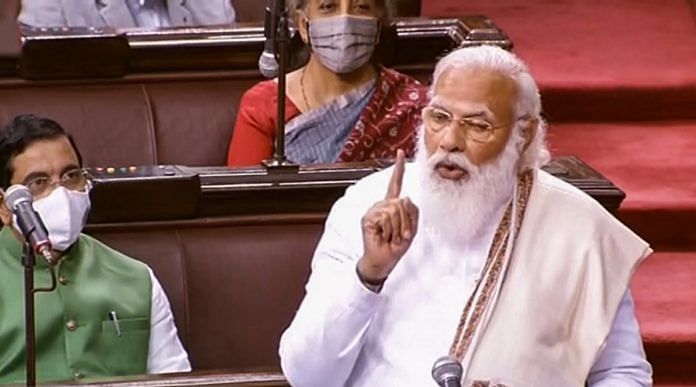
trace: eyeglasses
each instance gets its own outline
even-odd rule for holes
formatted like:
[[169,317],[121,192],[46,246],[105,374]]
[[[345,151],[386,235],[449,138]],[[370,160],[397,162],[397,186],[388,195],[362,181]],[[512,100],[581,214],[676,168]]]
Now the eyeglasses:
[[52,191],[53,187],[57,184],[69,190],[75,191],[79,191],[84,189],[87,183],[86,171],[80,168],[76,168],[67,171],[62,174],[57,182],[54,182],[47,176],[36,177],[23,183],[28,189],[34,198],[38,198],[46,196]]
[[[462,118],[456,122],[458,128],[463,129],[467,138],[473,141],[481,143],[485,143],[491,140],[495,131],[508,125],[493,126],[492,124],[484,120],[469,118]],[[450,113],[442,109],[434,107],[427,107],[423,109],[422,117],[427,129],[435,133],[439,132],[446,128],[451,126],[455,121],[454,116]]]

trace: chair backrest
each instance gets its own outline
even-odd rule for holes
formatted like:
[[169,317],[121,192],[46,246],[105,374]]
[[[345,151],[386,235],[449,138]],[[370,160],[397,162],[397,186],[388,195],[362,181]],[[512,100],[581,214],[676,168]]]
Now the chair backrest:
[[52,118],[73,134],[83,154],[86,166],[125,166],[136,165],[181,164],[193,166],[208,165],[224,165],[240,99],[243,93],[261,78],[235,79],[214,76],[194,79],[183,76],[174,80],[151,77],[134,82],[89,83],[40,87],[28,87],[24,84],[18,84],[13,87],[0,88],[0,122],[7,122],[17,114],[31,113]]
[[264,12],[267,2],[263,0],[231,0],[236,14],[236,18],[237,22],[247,22],[260,21],[264,20]]
[[2,0],[0,3],[0,21],[5,20],[16,20],[17,16],[18,16],[21,5],[19,0]]

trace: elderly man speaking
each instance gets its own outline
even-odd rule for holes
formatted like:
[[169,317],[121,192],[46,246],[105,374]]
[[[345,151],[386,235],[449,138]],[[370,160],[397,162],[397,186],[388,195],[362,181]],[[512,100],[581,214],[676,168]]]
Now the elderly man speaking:
[[539,169],[548,158],[538,89],[525,65],[513,54],[492,46],[458,49],[441,60],[435,69],[431,104],[423,111],[423,126],[415,163],[406,165],[401,151],[393,168],[368,176],[349,189],[333,207],[314,258],[305,297],[293,321],[281,339],[280,352],[284,372],[294,387],[367,386],[436,386],[430,371],[435,360],[447,354],[463,367],[462,386],[558,387],[578,386],[651,386],[651,368],[645,357],[629,289],[630,280],[639,263],[651,252],[649,246],[586,194]]

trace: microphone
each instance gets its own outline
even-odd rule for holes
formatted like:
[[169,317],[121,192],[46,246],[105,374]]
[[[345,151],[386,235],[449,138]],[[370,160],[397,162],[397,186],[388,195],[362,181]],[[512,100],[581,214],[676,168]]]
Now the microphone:
[[431,373],[433,378],[440,387],[461,387],[461,380],[463,372],[463,368],[459,361],[457,361],[453,356],[443,356],[436,360],[433,366]]
[[18,226],[25,239],[33,250],[44,257],[52,266],[53,262],[53,256],[51,250],[51,244],[46,227],[40,216],[32,206],[33,198],[27,187],[23,185],[17,184],[7,189],[5,193],[5,205],[16,217]]
[[277,76],[278,72],[278,63],[275,54],[275,38],[277,26],[276,21],[279,15],[275,13],[275,0],[267,0],[267,5],[265,9],[265,20],[264,29],[265,43],[264,50],[260,56],[258,63],[259,72],[266,78],[273,78]]

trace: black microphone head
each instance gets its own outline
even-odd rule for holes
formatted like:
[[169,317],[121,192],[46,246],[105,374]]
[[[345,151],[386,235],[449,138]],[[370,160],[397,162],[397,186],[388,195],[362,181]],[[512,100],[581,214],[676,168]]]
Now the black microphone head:
[[4,196],[4,203],[7,208],[13,213],[17,205],[24,202],[32,203],[33,199],[31,194],[29,190],[26,186],[19,184],[15,184],[10,187],[5,191]]
[[46,227],[38,213],[32,206],[33,198],[28,188],[24,185],[16,184],[6,190],[4,196],[4,203],[11,212],[16,215],[16,223],[19,230],[35,252],[39,253],[52,265],[54,262],[51,250],[51,244]]
[[461,381],[463,373],[463,368],[460,362],[452,356],[444,356],[439,358],[434,362],[431,373],[433,378],[439,386],[445,386],[448,381],[456,381],[458,386]]
[[259,69],[262,75],[266,78],[275,78],[278,74],[278,64],[274,54],[266,50],[264,50],[259,59],[258,64]]

